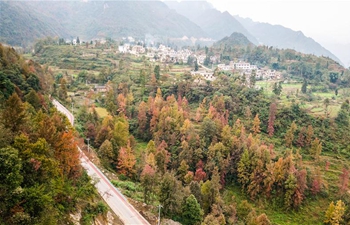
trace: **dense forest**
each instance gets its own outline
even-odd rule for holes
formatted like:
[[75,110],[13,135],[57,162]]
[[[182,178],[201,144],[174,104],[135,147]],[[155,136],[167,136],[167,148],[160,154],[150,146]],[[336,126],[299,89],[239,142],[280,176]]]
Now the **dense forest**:
[[81,210],[81,224],[90,224],[95,217],[106,213],[107,209],[103,202],[98,201],[97,193],[89,178],[80,165],[79,155],[73,130],[67,119],[53,107],[48,96],[53,80],[53,75],[44,67],[17,54],[14,49],[0,44],[0,146],[0,224],[66,224],[71,222],[70,214],[76,213],[77,209]]
[[[86,199],[95,193],[74,157],[67,163],[66,152],[74,153],[73,134],[66,128],[71,126],[52,108],[46,94],[50,93],[75,110],[76,121],[75,128],[83,138],[87,138],[106,169],[117,174],[119,179],[111,182],[124,190],[125,194],[149,205],[154,214],[158,213],[156,205],[162,205],[161,216],[187,224],[344,224],[350,222],[349,167],[349,152],[350,104],[345,95],[336,95],[324,102],[324,114],[317,116],[312,115],[304,109],[302,103],[312,101],[313,93],[322,90],[328,92],[348,88],[349,72],[331,59],[302,54],[291,50],[280,50],[262,46],[230,47],[228,43],[198,50],[212,55],[219,54],[223,62],[240,59],[281,71],[285,79],[303,83],[307,90],[299,93],[282,93],[285,84],[279,80],[275,82],[277,88],[271,93],[247,84],[247,80],[238,74],[215,71],[216,80],[207,82],[191,75],[185,69],[194,68],[194,62],[189,60],[189,65],[152,63],[145,58],[113,53],[117,43],[76,46],[59,45],[41,41],[33,54],[26,56],[46,65],[40,66],[32,60],[25,60],[9,48],[2,47],[1,58],[2,84],[2,129],[12,135],[4,135],[4,152],[14,158],[11,165],[7,167],[17,179],[3,178],[9,185],[0,193],[13,193],[1,211],[4,223],[17,224],[14,214],[25,215],[29,221],[46,221],[57,221],[57,215],[67,215],[82,198]],[[27,196],[42,187],[41,195],[45,200],[40,204],[52,204],[32,212]],[[9,113],[18,108],[19,122],[7,122]],[[331,104],[339,104],[339,109],[334,116],[326,113]],[[100,94],[94,90],[96,84],[105,85],[106,92]],[[48,162],[43,169],[44,159],[57,165],[53,172]],[[23,107],[7,108],[14,101]],[[43,182],[42,176],[50,177],[53,182]],[[95,212],[99,211],[100,204],[95,202]],[[99,109],[105,109],[108,113],[102,116]],[[42,214],[49,209],[54,212]],[[84,53],[92,56],[83,57]]]
[[[350,106],[348,100],[343,101],[336,116],[312,116],[303,109],[298,101],[291,100],[285,105],[280,92],[267,95],[263,89],[256,89],[236,74],[216,72],[216,81],[199,82],[187,72],[171,75],[171,68],[182,65],[162,65],[151,63],[145,58],[125,55],[101,56],[105,46],[98,46],[92,51],[99,51],[99,55],[94,56],[96,67],[103,67],[98,73],[88,70],[82,70],[71,78],[58,72],[61,82],[61,86],[54,94],[62,93],[62,83],[75,93],[82,89],[86,91],[85,100],[77,110],[77,130],[91,142],[105,167],[119,174],[119,180],[135,183],[143,193],[141,200],[150,205],[162,205],[161,215],[186,224],[299,224],[306,223],[319,224],[326,223],[333,224],[349,222],[349,209],[344,205],[349,205],[349,133]],[[210,52],[222,54],[222,59],[227,61],[242,57],[250,62],[276,69],[284,68],[287,79],[305,80],[316,87],[323,86],[327,91],[348,87],[349,72],[331,59],[298,53],[292,50],[279,50],[263,46],[234,49],[227,47],[206,49]],[[86,81],[106,83],[106,93],[102,95],[86,87]],[[76,56],[84,47],[47,47],[41,54],[55,49],[61,53],[71,48]],[[107,108],[108,114],[101,118],[95,107]],[[313,90],[298,93],[299,98],[310,96]],[[110,56],[113,62],[111,67],[104,67],[103,64]],[[74,98],[61,95],[62,100],[70,104]],[[77,60],[77,65],[84,65],[84,59]],[[332,72],[337,73],[337,80],[332,80]],[[50,57],[37,57],[42,60],[50,60]],[[133,192],[135,188],[128,187],[128,193]],[[67,62],[63,68],[72,69]]]

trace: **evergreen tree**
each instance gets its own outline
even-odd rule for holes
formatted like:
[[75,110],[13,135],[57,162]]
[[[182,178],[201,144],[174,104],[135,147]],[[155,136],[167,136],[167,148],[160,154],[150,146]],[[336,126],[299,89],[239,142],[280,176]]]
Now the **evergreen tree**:
[[308,84],[306,79],[304,79],[301,89],[301,92],[305,94],[307,91],[307,86]]
[[195,64],[194,71],[198,71],[199,69],[198,63],[196,59],[195,62]]
[[271,103],[270,106],[269,114],[268,127],[268,133],[270,137],[272,137],[274,133],[274,124],[276,117],[277,108],[276,103]]
[[160,79],[160,66],[158,65],[156,65],[154,69],[154,72],[156,80],[159,81]]
[[202,222],[203,211],[200,206],[197,200],[193,194],[192,193],[189,197],[188,196],[182,206],[181,223],[185,225],[192,225],[200,224],[201,220]]

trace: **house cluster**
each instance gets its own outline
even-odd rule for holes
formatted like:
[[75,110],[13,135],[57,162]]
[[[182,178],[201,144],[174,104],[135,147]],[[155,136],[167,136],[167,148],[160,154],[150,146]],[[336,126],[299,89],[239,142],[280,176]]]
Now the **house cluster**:
[[153,61],[157,61],[169,63],[174,63],[178,62],[178,63],[182,62],[186,62],[189,56],[193,54],[191,50],[186,49],[182,49],[177,51],[169,47],[167,47],[163,45],[159,45],[159,47],[157,48],[151,47],[147,48],[148,52],[147,57],[148,57]]
[[213,72],[211,71],[204,70],[202,71],[191,71],[191,75],[195,77],[197,76],[197,77],[199,76],[205,79],[206,80],[212,81],[215,80],[215,77]]
[[133,46],[129,44],[125,44],[123,45],[118,47],[118,51],[121,53],[128,53],[139,56],[137,55],[143,54],[147,51],[146,50],[143,46],[139,45],[133,45]]
[[259,68],[255,65],[251,65],[250,63],[240,61],[235,63],[236,62],[231,61],[229,65],[221,64],[218,65],[218,69],[224,71],[239,72],[240,75],[250,76],[253,72],[254,70],[256,74],[256,78],[262,80],[273,80],[280,79],[281,77],[281,73],[275,70],[273,70],[266,68]]
[[[218,64],[216,63],[220,62],[220,55],[218,54],[216,55],[211,56],[210,55],[209,60],[211,64]],[[201,55],[194,56],[196,57],[199,64],[204,64],[204,62],[207,56],[204,54],[199,54]]]

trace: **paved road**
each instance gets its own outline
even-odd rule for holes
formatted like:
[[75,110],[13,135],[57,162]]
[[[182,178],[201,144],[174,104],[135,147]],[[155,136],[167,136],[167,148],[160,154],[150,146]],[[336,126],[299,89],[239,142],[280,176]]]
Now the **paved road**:
[[[141,216],[140,214],[114,186],[110,182],[106,177],[87,157],[81,150],[78,146],[80,153],[80,158],[81,164],[88,174],[93,180],[97,180],[95,186],[101,196],[109,206],[119,217],[124,223],[128,225],[139,224],[145,224],[149,225],[148,221]],[[66,115],[69,120],[73,125],[74,122],[74,116],[62,105],[57,101],[53,99],[53,103],[59,111]]]

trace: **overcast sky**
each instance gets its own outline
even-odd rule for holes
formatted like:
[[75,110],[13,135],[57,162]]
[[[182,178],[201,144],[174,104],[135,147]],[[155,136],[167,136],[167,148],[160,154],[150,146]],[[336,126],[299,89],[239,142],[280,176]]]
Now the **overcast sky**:
[[307,36],[312,38],[331,51],[339,57],[343,61],[346,66],[350,66],[350,0],[293,0],[242,0],[208,0],[216,8],[221,11],[227,11],[233,15],[238,15],[242,17],[248,17],[259,22],[266,22],[272,24],[279,24],[297,31],[301,31]]

